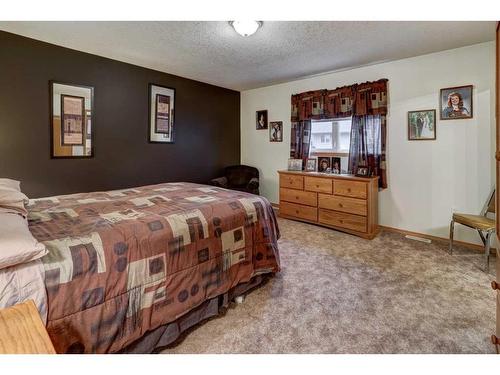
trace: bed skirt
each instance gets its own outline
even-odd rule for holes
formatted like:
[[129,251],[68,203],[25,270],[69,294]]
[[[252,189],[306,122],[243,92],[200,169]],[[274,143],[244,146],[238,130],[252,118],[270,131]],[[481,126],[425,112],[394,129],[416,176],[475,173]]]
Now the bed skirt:
[[204,302],[199,306],[172,322],[166,324],[148,332],[136,341],[123,349],[118,353],[139,354],[152,353],[172,344],[180,337],[182,333],[201,322],[218,315],[225,311],[233,299],[246,293],[269,279],[274,273],[270,274],[258,275],[252,278],[249,282],[240,284],[234,287],[227,292]]

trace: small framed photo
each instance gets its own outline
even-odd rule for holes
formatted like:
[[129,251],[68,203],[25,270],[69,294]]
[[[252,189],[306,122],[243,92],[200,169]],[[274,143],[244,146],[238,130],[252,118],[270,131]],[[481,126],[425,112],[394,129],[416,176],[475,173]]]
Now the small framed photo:
[[154,84],[149,84],[149,143],[174,143],[174,116],[175,94],[175,89]]
[[436,112],[433,108],[432,110],[408,111],[408,140],[436,140]]
[[318,157],[318,172],[325,173],[330,173],[331,171],[331,158],[329,157]]
[[305,170],[308,172],[315,172],[317,167],[317,158],[308,158],[306,161],[306,166]]
[[261,111],[256,111],[256,129],[259,130],[268,129],[268,114],[267,110],[259,110]]
[[359,166],[355,175],[359,177],[368,177],[370,176],[370,172],[369,167],[361,166]]
[[302,167],[303,161],[302,159],[288,159],[288,170],[291,171],[302,171]]
[[467,86],[463,86],[444,88],[440,90],[440,120],[465,119],[469,119],[473,117],[473,86],[468,84]]
[[283,122],[281,121],[277,121],[275,122],[270,122],[269,130],[270,134],[270,142],[282,142],[283,140]]
[[331,170],[333,174],[340,174],[341,172],[341,158],[339,157],[332,157],[331,166]]

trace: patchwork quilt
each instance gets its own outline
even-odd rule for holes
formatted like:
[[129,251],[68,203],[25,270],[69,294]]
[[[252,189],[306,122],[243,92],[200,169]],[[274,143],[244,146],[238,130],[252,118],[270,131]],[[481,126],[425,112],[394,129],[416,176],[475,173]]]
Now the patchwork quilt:
[[216,187],[187,183],[167,183],[121,190],[66,195],[32,200],[28,208],[30,230],[36,238],[47,246],[49,254],[42,258],[48,302],[47,329],[57,351],[61,353],[97,353],[116,352],[138,339],[146,332],[173,321],[205,301],[224,293],[237,284],[248,281],[257,274],[275,272],[280,269],[277,243],[279,232],[274,212],[269,202],[262,197]]

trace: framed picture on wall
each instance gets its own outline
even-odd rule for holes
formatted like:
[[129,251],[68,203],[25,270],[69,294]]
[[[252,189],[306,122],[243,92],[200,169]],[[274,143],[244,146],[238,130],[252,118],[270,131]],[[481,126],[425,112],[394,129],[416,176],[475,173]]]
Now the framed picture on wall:
[[175,94],[175,90],[176,89],[154,84],[149,84],[149,143],[174,143],[174,116]]
[[430,110],[408,111],[408,140],[436,140],[436,110],[432,109]]
[[464,86],[460,86],[440,89],[440,120],[465,119],[469,119],[473,117],[473,103],[472,99],[473,87],[472,85],[468,85]]
[[94,95],[94,87],[54,81],[49,81],[49,86],[51,105],[50,121],[51,141],[51,158],[87,158],[93,156],[93,135],[92,118],[95,116],[93,107]]
[[267,110],[259,110],[261,111],[256,111],[256,129],[259,130],[268,129],[268,114]]
[[277,121],[275,122],[270,122],[269,130],[270,132],[270,142],[282,142],[283,140],[283,122],[281,121]]

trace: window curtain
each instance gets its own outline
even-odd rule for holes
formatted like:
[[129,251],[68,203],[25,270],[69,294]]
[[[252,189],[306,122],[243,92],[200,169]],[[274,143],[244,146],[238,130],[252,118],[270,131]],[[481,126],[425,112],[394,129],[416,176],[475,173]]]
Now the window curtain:
[[365,166],[370,168],[371,175],[379,176],[379,187],[387,188],[386,165],[385,161],[386,155],[387,78],[381,80],[337,88],[333,90],[318,90],[292,95],[291,102],[291,117],[292,129],[290,157],[304,160],[303,169],[309,153],[311,124],[311,119],[326,119],[346,117],[352,117],[351,142],[349,157],[349,169],[350,173],[356,174],[358,166]]
[[356,174],[359,166],[369,167],[370,176],[379,176],[379,188],[387,188],[386,157],[386,125],[387,103],[387,80],[383,79],[375,82],[369,82],[357,85],[354,98],[350,148],[348,165],[351,173]]
[[309,154],[310,142],[310,138],[311,122],[309,119],[304,121],[292,122],[291,139],[290,158],[303,160],[302,164],[304,169]]
[[379,188],[387,188],[387,181],[385,163],[385,146],[386,126],[385,115],[367,115],[365,116],[353,116],[352,121],[349,158],[348,166],[350,171],[355,174],[359,166],[368,167],[372,176],[379,176]]

